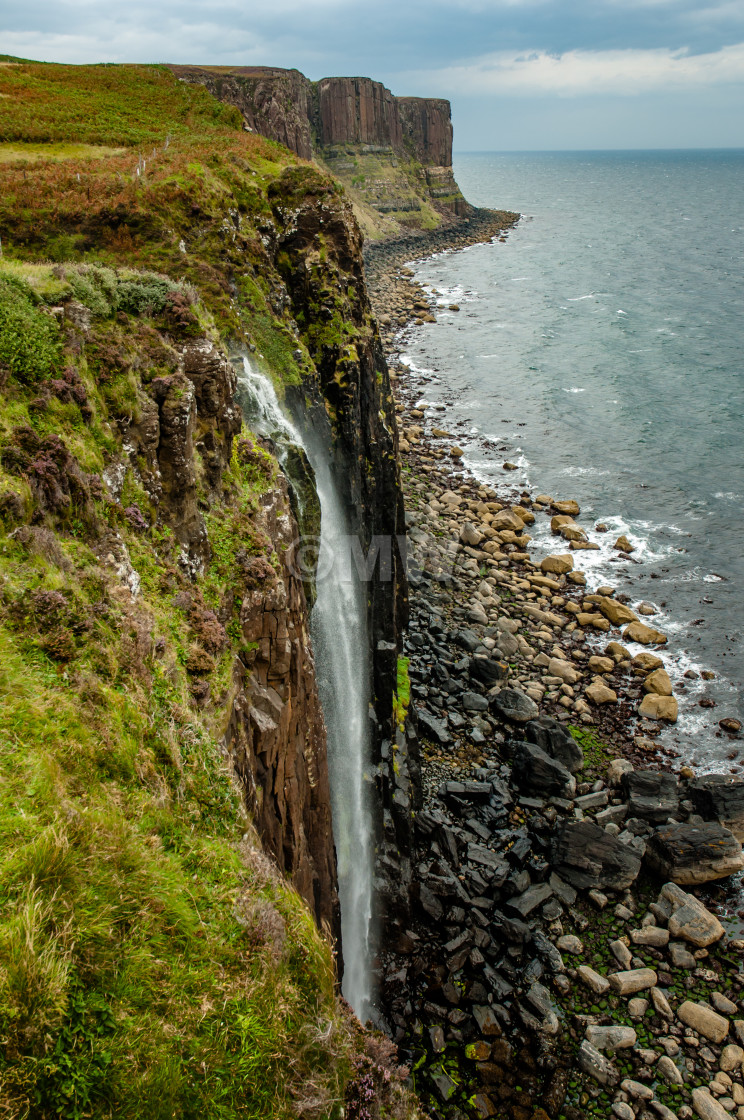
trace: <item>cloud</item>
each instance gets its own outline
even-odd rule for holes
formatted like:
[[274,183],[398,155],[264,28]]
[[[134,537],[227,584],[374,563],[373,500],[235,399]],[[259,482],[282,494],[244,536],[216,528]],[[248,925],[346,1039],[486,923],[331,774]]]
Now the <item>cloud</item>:
[[522,96],[542,96],[549,94],[567,97],[606,95],[632,96],[655,92],[744,83],[744,43],[737,43],[706,54],[692,54],[685,50],[655,49],[593,50],[572,50],[557,54],[540,51],[519,54],[497,52],[455,65],[431,71],[411,72],[403,77],[419,89],[426,88],[441,90],[442,95],[486,96],[490,94]]

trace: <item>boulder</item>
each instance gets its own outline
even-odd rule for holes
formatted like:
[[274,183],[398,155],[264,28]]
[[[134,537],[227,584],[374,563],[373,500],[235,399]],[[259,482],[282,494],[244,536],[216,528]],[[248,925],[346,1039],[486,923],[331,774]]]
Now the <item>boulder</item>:
[[689,784],[689,796],[697,813],[705,820],[713,820],[717,821],[732,831],[739,841],[744,842],[744,779],[720,774],[706,774],[691,780]]
[[663,667],[663,660],[657,656],[646,651],[642,651],[632,658],[632,665],[637,668],[645,672],[649,673],[659,668]]
[[657,973],[652,968],[639,968],[610,974],[608,979],[613,991],[622,996],[633,995],[637,993],[654,987],[658,979]]
[[722,1043],[729,1031],[729,1024],[728,1020],[716,1012],[708,1004],[684,1001],[677,1010],[677,1015],[681,1022],[716,1044]]
[[437,742],[442,745],[446,745],[452,742],[452,738],[448,730],[445,722],[436,718],[423,708],[417,710],[417,717],[419,729],[424,736]]
[[498,682],[507,679],[509,672],[509,667],[505,662],[485,657],[477,656],[472,659],[469,668],[469,673],[472,678],[489,688]]
[[724,935],[724,928],[717,918],[695,897],[685,892],[676,883],[668,882],[662,888],[659,898],[659,903],[668,906],[671,911],[668,921],[669,934],[675,938],[681,937],[699,948],[705,948],[717,941]]
[[460,533],[460,542],[471,547],[478,547],[484,538],[483,533],[470,521],[464,523]]
[[595,704],[599,705],[609,703],[616,703],[618,698],[616,692],[610,688],[600,679],[595,679],[585,690],[585,694],[588,700]]
[[628,554],[636,550],[634,547],[625,535],[621,535],[617,539],[613,547],[618,550]]
[[666,644],[668,638],[663,633],[639,621],[628,624],[623,632],[623,638],[627,641],[636,642],[645,645],[653,645]]
[[660,875],[679,885],[692,885],[726,877],[744,868],[744,853],[741,845],[732,832],[717,823],[706,823],[699,825],[681,823],[664,826],[656,830],[648,842],[645,857],[649,866]]
[[656,721],[663,721],[673,723],[677,722],[679,709],[677,699],[670,695],[662,695],[649,691],[644,697],[639,707],[639,715],[643,718]]
[[638,616],[628,607],[624,604],[614,599],[607,596],[599,596],[596,605],[603,615],[615,626],[619,626],[629,622],[639,621]]
[[573,516],[578,516],[580,513],[580,508],[578,503],[574,500],[559,500],[552,503],[554,509],[558,511],[558,513]]
[[626,845],[591,821],[566,821],[560,827],[552,845],[552,868],[558,875],[573,886],[581,888],[605,888],[620,890],[628,887],[636,880],[641,864],[641,857],[630,845]]
[[559,658],[550,658],[547,668],[549,675],[561,678],[566,683],[573,685],[579,680],[581,675],[574,665],[567,661]]
[[635,1046],[637,1039],[636,1031],[632,1027],[620,1026],[599,1026],[589,1025],[586,1031],[586,1039],[599,1050],[614,1050],[631,1048]]
[[712,1095],[707,1087],[699,1087],[692,1090],[691,1098],[693,1107],[700,1120],[730,1120],[730,1113],[726,1111]]
[[490,705],[493,711],[507,721],[520,724],[526,723],[538,717],[539,711],[536,703],[523,693],[511,688],[502,688],[497,691],[493,690],[489,693]]
[[674,774],[645,770],[631,770],[623,777],[623,787],[629,802],[629,815],[648,821],[653,824],[663,824],[678,811],[677,779]]
[[490,523],[492,528],[498,532],[506,530],[510,530],[517,533],[521,533],[524,527],[524,523],[521,517],[510,509],[504,509],[495,514]]
[[581,1070],[602,1085],[615,1085],[618,1081],[620,1076],[615,1066],[596,1049],[588,1040],[583,1040],[577,1054],[578,1064]]
[[511,779],[522,792],[542,796],[558,795],[562,794],[571,796],[575,789],[575,780],[569,770],[540,747],[532,743],[524,741],[515,744]]
[[666,670],[663,668],[657,668],[646,677],[643,683],[644,690],[648,693],[654,693],[663,697],[672,697],[672,685],[671,680]]
[[560,722],[548,716],[542,715],[526,724],[524,732],[526,740],[540,747],[553,758],[557,760],[572,773],[577,773],[584,766],[584,758],[582,749],[573,737]]
[[543,572],[552,572],[558,574],[565,574],[573,570],[574,564],[573,557],[569,554],[554,554],[546,557],[540,562],[540,567]]

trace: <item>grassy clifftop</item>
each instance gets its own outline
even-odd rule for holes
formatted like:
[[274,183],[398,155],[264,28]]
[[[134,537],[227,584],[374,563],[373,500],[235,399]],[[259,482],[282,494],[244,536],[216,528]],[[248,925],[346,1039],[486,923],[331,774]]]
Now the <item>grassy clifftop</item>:
[[[275,460],[246,431],[232,405],[230,368],[221,349],[226,338],[256,349],[278,381],[299,381],[314,368],[312,349],[331,344],[322,328],[290,319],[283,282],[266,251],[276,237],[274,210],[310,193],[331,197],[334,187],[277,145],[242,132],[235,112],[157,67],[65,67],[5,60],[0,69],[0,749],[0,1115],[8,1117],[330,1117],[339,1115],[345,1097],[349,1116],[410,1115],[396,1078],[378,1095],[391,1052],[360,1037],[335,995],[333,952],[298,895],[262,854],[222,742],[236,674],[249,676],[256,651],[243,638],[242,597],[281,578],[282,551],[261,526],[266,502],[287,503]],[[333,319],[336,347],[355,329]]]

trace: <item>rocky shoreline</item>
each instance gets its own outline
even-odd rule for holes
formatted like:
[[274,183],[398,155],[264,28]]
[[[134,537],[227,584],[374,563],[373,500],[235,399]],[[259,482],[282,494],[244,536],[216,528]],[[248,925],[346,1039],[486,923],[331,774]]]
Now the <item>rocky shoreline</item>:
[[[655,651],[666,637],[647,622],[654,604],[634,612],[612,587],[590,588],[580,568],[581,550],[591,546],[571,497],[529,494],[505,484],[496,491],[479,483],[461,466],[462,451],[437,423],[436,410],[420,407],[421,387],[397,358],[400,331],[434,320],[436,307],[403,265],[407,259],[503,236],[518,216],[479,211],[470,223],[365,250],[368,282],[389,358],[401,432],[400,451],[409,533],[411,622],[406,640],[410,756],[382,760],[383,776],[415,810],[410,863],[414,902],[409,913],[389,913],[380,970],[382,1003],[391,1032],[410,1062],[414,1082],[433,1118],[473,1116],[537,1120],[599,1116],[744,1120],[744,978],[741,973],[743,942],[726,933],[716,914],[724,915],[728,877],[744,868],[744,780],[671,769],[673,751],[656,741],[662,722],[677,718],[672,684]],[[559,547],[538,564],[529,554],[530,525],[549,516]],[[420,739],[420,776],[413,729]]]

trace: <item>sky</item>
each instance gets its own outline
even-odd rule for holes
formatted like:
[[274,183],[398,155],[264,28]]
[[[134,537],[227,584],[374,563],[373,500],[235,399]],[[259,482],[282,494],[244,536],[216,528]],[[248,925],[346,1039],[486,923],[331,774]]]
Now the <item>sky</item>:
[[397,94],[444,97],[451,99],[456,150],[519,150],[744,147],[744,0],[403,0],[130,0],[122,5],[100,0],[0,0],[0,53],[57,62],[168,62],[296,67],[312,79],[340,75],[366,75],[382,81]]

